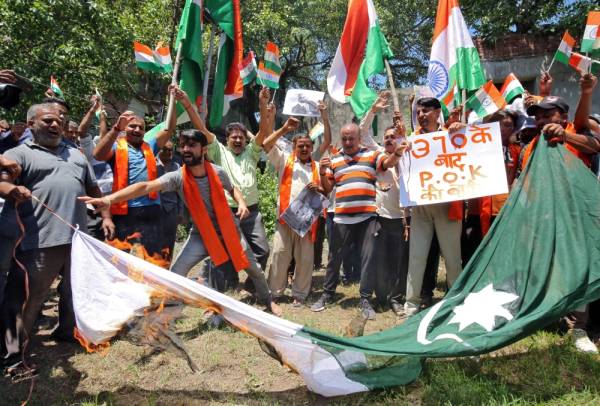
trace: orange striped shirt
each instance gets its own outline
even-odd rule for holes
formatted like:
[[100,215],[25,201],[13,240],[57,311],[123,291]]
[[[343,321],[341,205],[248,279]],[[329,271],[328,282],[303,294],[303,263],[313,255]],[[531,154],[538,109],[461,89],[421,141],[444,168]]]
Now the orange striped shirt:
[[327,168],[327,176],[335,182],[335,222],[345,224],[354,224],[367,219],[376,215],[376,180],[377,172],[383,170],[382,164],[386,156],[378,151],[372,151],[362,147],[358,153],[353,156],[348,155],[341,151],[331,157],[331,168]]

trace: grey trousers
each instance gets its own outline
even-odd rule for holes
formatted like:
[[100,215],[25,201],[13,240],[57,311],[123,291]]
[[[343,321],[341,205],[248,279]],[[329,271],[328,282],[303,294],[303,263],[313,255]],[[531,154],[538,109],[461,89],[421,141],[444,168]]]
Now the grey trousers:
[[5,302],[2,308],[2,321],[4,329],[4,342],[6,353],[6,359],[19,354],[26,335],[31,335],[36,320],[44,303],[47,299],[53,282],[60,274],[62,278],[58,288],[60,296],[59,303],[59,321],[54,333],[64,337],[72,337],[76,324],[73,310],[70,277],[71,244],[52,247],[22,251],[19,258],[27,270],[29,281],[29,298],[22,313],[21,308],[25,298],[25,280],[23,272],[20,268],[13,267],[10,273],[6,293]]
[[435,231],[440,247],[441,252],[445,260],[447,282],[450,287],[462,271],[461,254],[461,238],[462,222],[448,219],[448,203],[442,203],[433,205],[417,206],[412,209],[411,230],[409,252],[409,262],[405,308],[412,312],[417,310],[421,301],[420,297],[427,260],[433,236]]
[[[178,256],[171,265],[171,271],[186,277],[190,270],[204,259],[208,257],[208,253],[203,243],[201,236],[197,231],[192,231],[188,237]],[[271,295],[264,275],[253,254],[251,249],[244,236],[241,236],[241,244],[250,264],[248,268],[245,270],[249,277],[253,282],[255,287],[258,300],[264,304],[270,304],[271,300]]]
[[[263,271],[267,269],[266,268],[269,256],[269,242],[264,227],[261,214],[257,205],[249,206],[250,215],[249,216],[239,221],[239,226],[257,261],[260,265]],[[235,213],[238,209],[232,207],[232,211]]]

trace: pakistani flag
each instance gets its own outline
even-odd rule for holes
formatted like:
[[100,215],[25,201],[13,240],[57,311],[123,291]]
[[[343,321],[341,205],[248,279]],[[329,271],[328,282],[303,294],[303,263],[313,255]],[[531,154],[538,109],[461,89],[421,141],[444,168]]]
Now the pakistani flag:
[[434,29],[433,42],[429,61],[427,83],[432,90],[435,97],[441,100],[446,99],[449,93],[453,92],[455,96],[459,93],[454,89],[471,91],[479,88],[486,82],[478,53],[474,45],[460,8],[458,0],[439,0]]
[[103,345],[127,328],[129,321],[152,310],[152,298],[165,298],[179,300],[189,305],[210,308],[220,313],[229,323],[265,343],[268,353],[302,376],[309,389],[324,396],[335,396],[410,383],[419,376],[425,358],[470,356],[490,352],[515,342],[550,324],[566,313],[600,298],[600,183],[584,164],[561,144],[551,147],[541,138],[504,207],[472,258],[444,298],[434,306],[412,317],[400,326],[364,337],[344,338],[326,333],[268,314],[207,287],[116,249],[78,231],[73,234],[71,259],[73,302],[79,336],[93,345]]

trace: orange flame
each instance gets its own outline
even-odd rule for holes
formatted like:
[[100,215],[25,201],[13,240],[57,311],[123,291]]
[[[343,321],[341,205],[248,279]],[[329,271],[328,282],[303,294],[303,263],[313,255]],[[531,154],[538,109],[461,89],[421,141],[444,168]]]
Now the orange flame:
[[74,328],[74,338],[79,342],[81,346],[85,348],[88,353],[93,353],[98,352],[99,354],[104,356],[108,354],[108,350],[111,344],[108,342],[100,344],[93,344],[86,340],[77,328]]
[[160,253],[149,254],[145,247],[137,241],[132,243],[131,240],[139,240],[142,235],[138,231],[128,236],[123,240],[115,239],[106,241],[107,244],[122,251],[129,251],[129,253],[146,261],[154,264],[162,268],[167,269],[170,267],[170,252],[169,248],[163,248]]

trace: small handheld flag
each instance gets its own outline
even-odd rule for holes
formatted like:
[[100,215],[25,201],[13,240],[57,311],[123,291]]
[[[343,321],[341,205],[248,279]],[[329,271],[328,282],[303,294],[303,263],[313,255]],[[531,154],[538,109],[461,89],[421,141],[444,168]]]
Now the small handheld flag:
[[280,60],[279,48],[275,43],[268,41],[265,48],[264,63],[265,68],[272,71],[278,75],[280,75],[282,71]]
[[168,46],[163,47],[161,43],[159,43],[156,48],[153,52],[154,59],[159,68],[160,72],[165,73],[169,73],[173,71],[173,67],[171,55],[170,50]]
[[525,93],[525,89],[524,88],[514,73],[510,73],[506,78],[500,92],[503,98],[509,103],[516,97]]
[[482,118],[488,115],[492,114],[506,106],[506,101],[494,85],[492,81],[489,81],[470,98],[467,100],[466,105],[476,113],[478,117]]
[[575,69],[583,73],[589,73],[598,74],[600,71],[600,63],[595,61],[588,57],[575,52],[573,52],[569,60],[569,65]]
[[103,100],[102,96],[98,90],[97,87],[95,90],[95,94],[97,97],[99,101],[99,105],[95,112],[95,115],[98,120],[100,120],[101,115],[104,111],[103,110]]
[[264,62],[260,62],[258,69],[258,76],[263,85],[272,89],[279,89],[279,83],[280,75],[275,72],[265,67]]
[[50,88],[58,97],[63,98],[64,98],[64,95],[58,83],[54,77],[52,76],[51,75]]
[[168,73],[172,72],[173,68],[169,47],[162,47],[160,43],[154,51],[147,46],[136,41],[134,41],[134,51],[136,64],[140,69],[153,72],[164,73]]
[[559,45],[558,49],[555,54],[553,60],[555,60],[566,65],[570,64],[569,63],[569,59],[571,56],[572,51],[575,46],[576,42],[574,38],[570,35],[568,31],[566,31]]
[[586,26],[584,32],[580,49],[581,52],[594,52],[600,50],[600,11],[590,11],[587,19]]
[[240,75],[242,79],[244,85],[250,84],[257,76],[257,70],[255,57],[253,52],[251,50],[249,53],[242,61],[239,65]]

